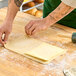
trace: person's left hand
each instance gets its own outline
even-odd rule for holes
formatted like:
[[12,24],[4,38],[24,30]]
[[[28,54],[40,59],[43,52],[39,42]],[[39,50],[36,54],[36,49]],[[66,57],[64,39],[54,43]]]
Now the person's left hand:
[[47,16],[46,18],[38,20],[33,20],[28,23],[25,27],[25,33],[26,31],[27,35],[31,35],[35,34],[35,33],[40,31],[43,30],[47,29],[50,25],[51,26],[50,20]]

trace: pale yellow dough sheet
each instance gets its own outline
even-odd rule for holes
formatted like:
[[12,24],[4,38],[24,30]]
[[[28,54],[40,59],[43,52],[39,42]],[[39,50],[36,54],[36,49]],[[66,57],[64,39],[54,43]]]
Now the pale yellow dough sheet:
[[51,45],[47,43],[43,42],[42,41],[27,37],[28,36],[20,35],[12,35],[14,36],[10,36],[8,40],[7,44],[5,44],[5,47],[10,50],[25,56],[32,59],[37,61],[41,63],[48,63],[52,60],[56,58],[56,57],[65,53],[63,52],[67,52],[66,51],[58,47]]

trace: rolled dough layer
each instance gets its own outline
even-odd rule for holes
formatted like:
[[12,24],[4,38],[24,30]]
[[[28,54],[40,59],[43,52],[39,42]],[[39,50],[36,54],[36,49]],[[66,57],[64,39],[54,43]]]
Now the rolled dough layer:
[[32,59],[41,63],[48,63],[52,60],[56,58],[56,57],[65,53],[66,51],[65,50],[55,46],[51,45],[47,43],[43,42],[42,41],[31,38],[28,37],[21,34],[22,35],[13,34],[15,35],[10,36],[8,40],[7,44],[5,44],[5,47],[10,50],[25,56]]

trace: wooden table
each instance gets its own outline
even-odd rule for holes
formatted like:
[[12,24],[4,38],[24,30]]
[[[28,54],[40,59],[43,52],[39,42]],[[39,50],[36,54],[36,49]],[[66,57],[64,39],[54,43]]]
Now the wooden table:
[[[0,76],[64,76],[63,71],[64,69],[76,66],[76,44],[73,44],[71,41],[71,37],[70,37],[73,32],[76,32],[76,30],[71,28],[66,27],[58,24],[56,24],[52,27],[51,27],[45,31],[43,31],[35,35],[34,37],[40,40],[44,41],[48,43],[59,47],[64,48],[68,50],[66,54],[58,57],[49,64],[48,65],[44,65],[34,61],[25,57],[10,51],[10,50],[5,49],[4,47],[0,47]],[[13,31],[11,32],[18,33],[19,31],[19,34],[24,33],[24,27],[29,21],[33,19],[38,19],[33,16],[20,12],[18,12],[18,13],[13,24]],[[6,8],[2,8],[4,9],[0,9],[0,24],[2,23],[5,17],[7,10],[6,12]]]

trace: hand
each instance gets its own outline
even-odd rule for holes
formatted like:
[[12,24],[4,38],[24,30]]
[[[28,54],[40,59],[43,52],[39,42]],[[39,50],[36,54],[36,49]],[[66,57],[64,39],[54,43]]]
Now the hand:
[[25,27],[25,32],[29,35],[33,35],[37,32],[42,31],[40,30],[45,30],[52,25],[51,21],[49,16],[43,19],[30,21]]
[[[10,24],[4,24],[6,23],[2,24],[2,26],[0,28],[0,42],[3,46],[5,44],[11,31],[12,29],[12,25]],[[2,37],[4,33],[4,38],[2,38]]]

